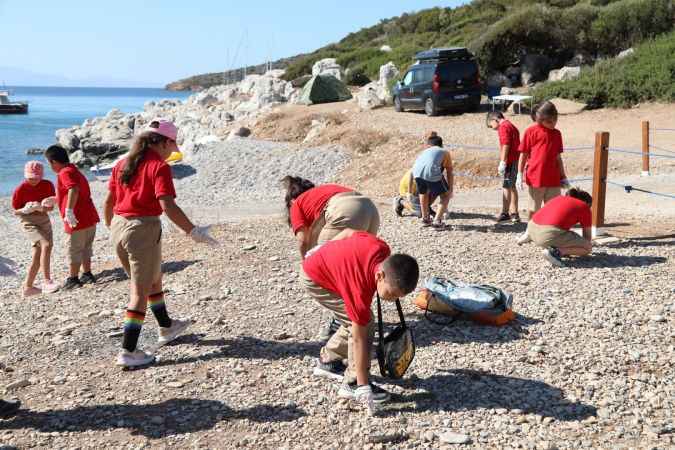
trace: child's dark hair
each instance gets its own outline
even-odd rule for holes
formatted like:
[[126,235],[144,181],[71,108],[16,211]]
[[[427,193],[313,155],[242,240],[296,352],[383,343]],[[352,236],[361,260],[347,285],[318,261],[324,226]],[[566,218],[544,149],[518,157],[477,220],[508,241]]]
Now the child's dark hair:
[[407,294],[413,291],[417,285],[419,277],[419,267],[416,259],[406,254],[397,253],[392,255],[385,260],[382,267],[386,277],[391,281],[392,285],[398,288]]
[[287,175],[281,181],[286,190],[285,201],[288,225],[290,226],[290,210],[292,201],[306,191],[315,187],[314,183],[304,178]]
[[504,116],[502,112],[500,111],[493,111],[488,113],[488,117],[487,118],[488,122],[492,120],[499,120],[504,119]]
[[587,192],[575,187],[569,189],[566,195],[575,198],[584,202],[590,206],[592,205],[592,196]]
[[70,163],[68,152],[62,147],[58,145],[52,145],[46,149],[44,154],[45,158],[49,161],[54,161],[66,165]]
[[443,147],[443,141],[441,137],[434,131],[431,131],[427,137],[426,142],[429,146]]
[[532,120],[540,124],[545,121],[552,121],[558,118],[558,112],[556,107],[551,101],[547,101],[543,103],[534,107],[531,113]]
[[[158,145],[169,139],[167,137],[151,131],[145,131],[138,136],[134,141],[127,157],[127,160],[120,176],[120,180],[123,184],[128,185],[135,174],[139,163],[140,163],[149,147],[154,145]],[[159,128],[159,121],[154,121],[147,125],[151,128]]]

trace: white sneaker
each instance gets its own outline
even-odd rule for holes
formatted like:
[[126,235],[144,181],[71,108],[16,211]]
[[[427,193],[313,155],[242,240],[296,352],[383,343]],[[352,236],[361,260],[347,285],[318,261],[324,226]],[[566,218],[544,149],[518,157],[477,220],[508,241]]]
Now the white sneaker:
[[531,238],[529,236],[527,232],[526,232],[519,236],[517,240],[518,241],[516,241],[518,245],[522,245],[531,242]]
[[160,327],[159,332],[158,345],[164,345],[174,340],[189,327],[192,323],[192,321],[188,319],[184,320],[176,319],[172,319],[172,325],[166,328]]
[[118,356],[116,361],[116,365],[120,366],[131,367],[141,366],[150,364],[155,361],[155,356],[151,354],[145,352],[139,349],[136,350],[130,353],[128,350],[123,350]]

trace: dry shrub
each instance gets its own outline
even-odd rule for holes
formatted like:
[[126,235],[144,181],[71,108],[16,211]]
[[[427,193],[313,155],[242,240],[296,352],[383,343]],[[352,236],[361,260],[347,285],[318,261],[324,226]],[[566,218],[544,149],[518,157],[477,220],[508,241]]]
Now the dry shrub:
[[386,144],[389,140],[390,136],[380,131],[370,130],[362,130],[350,130],[344,137],[344,142],[347,147],[356,152],[362,154],[367,154],[379,146]]

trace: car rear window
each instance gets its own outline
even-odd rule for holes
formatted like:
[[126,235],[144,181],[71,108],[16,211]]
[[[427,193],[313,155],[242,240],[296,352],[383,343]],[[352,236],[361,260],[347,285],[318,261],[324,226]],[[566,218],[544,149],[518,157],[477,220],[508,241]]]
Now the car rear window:
[[450,61],[439,64],[437,70],[442,82],[455,81],[459,79],[467,80],[475,78],[478,68],[476,63],[472,61]]

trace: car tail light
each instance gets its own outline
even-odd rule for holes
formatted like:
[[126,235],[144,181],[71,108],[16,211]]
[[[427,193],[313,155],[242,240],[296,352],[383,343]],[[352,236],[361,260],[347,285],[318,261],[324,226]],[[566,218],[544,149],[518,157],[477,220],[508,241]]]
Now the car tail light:
[[432,83],[432,91],[437,94],[440,92],[440,78],[439,74],[434,74],[433,80]]

